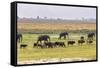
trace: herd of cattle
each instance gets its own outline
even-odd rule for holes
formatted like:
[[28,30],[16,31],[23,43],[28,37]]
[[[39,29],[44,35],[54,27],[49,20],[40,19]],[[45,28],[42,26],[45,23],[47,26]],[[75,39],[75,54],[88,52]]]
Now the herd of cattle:
[[[49,35],[40,35],[37,39],[37,43],[36,41],[33,45],[33,47],[44,48],[48,48],[61,47],[66,47],[65,42],[58,42],[60,41],[51,42],[50,37]],[[84,36],[81,36],[79,40],[77,41],[79,45],[82,45],[84,43],[90,44],[93,43],[93,39],[95,35],[95,33],[93,32],[91,32],[87,34],[87,40],[84,39]],[[67,35],[69,39],[69,35],[68,32],[62,32],[61,34],[60,32],[58,39],[61,40],[63,36],[63,39],[64,37],[65,40]],[[17,34],[17,38],[16,36],[18,42],[20,42],[18,43],[22,42],[23,37],[22,34]],[[77,42],[74,40],[68,40],[67,43],[68,47],[69,45],[73,45]],[[20,48],[24,48],[28,46],[27,44],[20,44]]]

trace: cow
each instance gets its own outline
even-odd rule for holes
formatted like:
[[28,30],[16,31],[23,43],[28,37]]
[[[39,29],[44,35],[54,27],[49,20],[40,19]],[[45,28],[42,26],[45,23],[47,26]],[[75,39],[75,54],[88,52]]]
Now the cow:
[[34,42],[33,47],[38,47],[38,45],[39,44],[35,43]]
[[66,34],[68,37],[68,32],[63,32],[59,34],[59,38],[57,39],[61,39],[63,36],[65,40],[66,38]]
[[92,44],[94,42],[91,40],[87,40],[87,44]]
[[46,42],[50,41],[50,36],[46,35],[42,35],[38,37],[37,43],[41,42],[40,43],[43,41],[47,41]]
[[25,44],[22,44],[21,43],[20,48],[25,48],[29,45]]
[[64,42],[55,42],[55,46],[58,47],[56,46],[62,47],[66,47]]
[[69,47],[69,43],[71,45],[75,44],[75,41],[71,40],[73,41],[68,41],[67,43]]
[[85,40],[81,39],[83,40],[78,40],[78,44],[80,45],[81,43],[81,46],[84,42],[85,44]]
[[55,43],[51,42],[44,42],[45,46],[49,48],[53,48],[55,45]]
[[34,42],[33,47],[44,48],[46,46],[43,44],[35,43]]

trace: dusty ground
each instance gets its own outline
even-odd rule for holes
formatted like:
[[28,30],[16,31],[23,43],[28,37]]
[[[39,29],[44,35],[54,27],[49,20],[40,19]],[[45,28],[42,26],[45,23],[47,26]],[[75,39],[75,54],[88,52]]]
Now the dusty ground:
[[87,58],[89,59],[85,58],[54,58],[50,59],[43,59],[37,60],[25,61],[21,61],[17,63],[20,64],[32,64],[45,63],[50,63],[63,62],[67,62],[80,61],[85,61],[94,60],[96,59],[91,59]]

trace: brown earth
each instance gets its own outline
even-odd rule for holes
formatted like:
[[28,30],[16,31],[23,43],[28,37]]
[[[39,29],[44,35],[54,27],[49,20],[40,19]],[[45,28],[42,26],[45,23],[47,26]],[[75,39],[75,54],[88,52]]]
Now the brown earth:
[[31,30],[37,29],[38,30],[42,29],[45,30],[79,30],[83,29],[94,30],[96,29],[96,23],[18,23],[17,26],[18,24],[18,29]]

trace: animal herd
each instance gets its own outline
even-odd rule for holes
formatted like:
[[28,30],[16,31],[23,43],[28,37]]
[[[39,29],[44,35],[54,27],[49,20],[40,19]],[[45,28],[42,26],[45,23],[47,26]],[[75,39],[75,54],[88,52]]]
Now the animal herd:
[[43,42],[45,43],[40,44],[42,43],[34,43],[33,46],[34,47],[46,48],[50,48],[59,47],[65,47],[65,43],[63,42]]
[[[48,35],[40,35],[39,37],[38,35],[37,42],[33,43],[33,47],[42,48],[48,48],[61,47],[66,47],[65,42],[57,41],[51,42],[50,36]],[[80,45],[82,45],[84,43],[90,44],[93,43],[93,38],[95,35],[95,33],[93,32],[91,32],[87,34],[87,40],[84,39],[84,36],[81,36],[79,40],[77,40],[77,43]],[[60,32],[58,39],[60,40],[63,39],[61,38],[66,39],[66,35],[69,39],[69,35],[68,32],[62,32],[61,34]],[[23,36],[22,34],[17,34],[16,39],[17,37],[17,40],[19,43],[22,42]],[[66,40],[68,47],[70,45],[74,45],[76,42],[75,40],[68,40],[67,42]],[[20,44],[20,48],[25,48],[29,45],[26,44]]]

